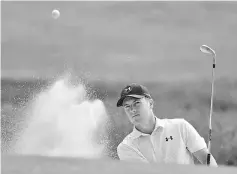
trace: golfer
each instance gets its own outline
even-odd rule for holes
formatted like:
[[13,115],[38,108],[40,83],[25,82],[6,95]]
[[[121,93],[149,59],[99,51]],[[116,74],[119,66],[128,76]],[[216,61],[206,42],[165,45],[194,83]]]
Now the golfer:
[[[134,125],[132,132],[124,138],[117,148],[117,152],[120,160],[129,161],[140,161],[150,163],[165,163],[188,164],[194,164],[194,155],[202,164],[206,164],[208,151],[205,141],[198,133],[192,125],[184,119],[160,119],[155,116],[153,112],[153,104],[154,102],[146,87],[138,84],[127,85],[122,91],[120,98],[117,103],[117,107],[122,107],[131,123]],[[210,166],[217,166],[216,161],[211,154]]]

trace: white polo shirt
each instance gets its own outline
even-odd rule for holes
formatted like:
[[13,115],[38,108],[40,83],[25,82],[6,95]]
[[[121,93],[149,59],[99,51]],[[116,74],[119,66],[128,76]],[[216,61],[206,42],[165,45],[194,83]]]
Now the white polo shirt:
[[134,127],[133,131],[128,135],[125,138],[117,147],[117,152],[120,160],[131,161],[140,161],[150,163],[165,163],[188,164],[194,164],[192,153],[207,147],[204,139],[198,133],[193,126],[184,119],[162,119],[156,118],[156,125],[154,130],[151,135],[149,134],[145,134],[140,132]]

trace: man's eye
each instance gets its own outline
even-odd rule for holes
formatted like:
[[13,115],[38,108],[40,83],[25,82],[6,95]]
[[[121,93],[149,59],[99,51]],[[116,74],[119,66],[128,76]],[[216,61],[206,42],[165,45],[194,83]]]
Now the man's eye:
[[141,103],[138,101],[133,104],[138,105]]

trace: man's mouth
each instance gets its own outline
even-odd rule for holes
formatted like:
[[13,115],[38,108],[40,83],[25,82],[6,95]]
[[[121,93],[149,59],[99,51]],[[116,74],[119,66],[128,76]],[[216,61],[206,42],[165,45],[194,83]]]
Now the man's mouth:
[[134,117],[139,116],[139,114],[136,114],[131,117]]

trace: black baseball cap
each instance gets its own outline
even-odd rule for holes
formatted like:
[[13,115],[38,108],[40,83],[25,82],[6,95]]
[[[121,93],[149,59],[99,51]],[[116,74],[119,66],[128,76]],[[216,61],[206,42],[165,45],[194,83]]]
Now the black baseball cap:
[[124,88],[123,89],[120,95],[120,98],[117,103],[117,107],[121,107],[123,104],[124,99],[127,97],[141,98],[146,97],[151,98],[151,94],[150,96],[148,89],[145,86],[134,83],[133,83],[129,85],[128,85]]

